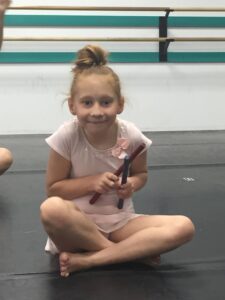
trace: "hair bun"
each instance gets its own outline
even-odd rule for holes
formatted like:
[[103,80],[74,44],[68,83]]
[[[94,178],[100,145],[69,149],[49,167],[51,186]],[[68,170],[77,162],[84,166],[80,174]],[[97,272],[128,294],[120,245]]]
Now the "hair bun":
[[100,47],[98,46],[92,45],[88,45],[78,51],[78,54],[76,62],[75,61],[76,68],[80,69],[84,69],[89,68],[95,66],[107,65],[107,52]]

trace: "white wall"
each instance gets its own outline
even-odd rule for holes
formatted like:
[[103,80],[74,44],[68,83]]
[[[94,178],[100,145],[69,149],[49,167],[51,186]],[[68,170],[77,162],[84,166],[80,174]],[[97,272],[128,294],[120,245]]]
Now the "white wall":
[[[112,66],[118,73],[121,78],[123,89],[127,102],[123,117],[136,123],[142,130],[157,131],[202,130],[225,130],[225,124],[224,112],[225,108],[225,63],[210,64],[113,64]],[[0,134],[48,133],[54,131],[62,122],[70,117],[66,104],[62,104],[67,94],[71,78],[71,64],[1,64],[0,69]],[[62,29],[50,29],[46,30],[18,28],[5,28],[5,35],[9,36],[22,35],[51,35],[106,36],[158,36],[157,29],[138,29],[134,30],[124,29]],[[5,42],[1,51],[76,51],[85,44],[83,43],[10,43]],[[171,51],[225,51],[225,43],[183,43],[169,46]],[[102,46],[110,51],[157,51],[157,44],[138,44],[101,43]],[[225,30],[207,29],[170,29],[169,36],[225,36]],[[149,1],[99,1],[82,1],[82,5],[149,6]],[[169,1],[163,1],[151,1],[151,6],[196,6],[211,6],[211,1]],[[28,5],[52,5],[52,1],[30,1]],[[14,0],[13,5],[27,5],[27,1]],[[80,6],[80,1],[67,1],[68,5]],[[215,0],[213,6],[224,6],[224,1]],[[54,1],[54,5],[64,5],[64,1]],[[87,12],[78,12],[78,14],[87,14]],[[16,13],[14,10],[9,13]]]

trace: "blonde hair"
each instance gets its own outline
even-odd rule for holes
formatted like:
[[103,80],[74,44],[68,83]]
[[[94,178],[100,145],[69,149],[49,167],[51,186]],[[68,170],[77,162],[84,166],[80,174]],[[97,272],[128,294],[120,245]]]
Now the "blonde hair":
[[76,84],[80,76],[95,74],[100,75],[108,75],[112,77],[116,95],[120,100],[121,96],[121,88],[120,81],[118,76],[107,64],[107,58],[108,54],[105,50],[98,46],[94,45],[88,45],[78,51],[77,58],[74,65],[72,69],[73,74],[74,74],[70,90],[70,97],[72,98],[75,90]]

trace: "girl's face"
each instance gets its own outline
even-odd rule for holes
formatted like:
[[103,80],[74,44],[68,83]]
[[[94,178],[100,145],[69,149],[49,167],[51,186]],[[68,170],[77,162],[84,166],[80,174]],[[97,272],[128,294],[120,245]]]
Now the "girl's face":
[[124,102],[123,98],[119,99],[115,91],[115,88],[113,82],[113,78],[109,75],[89,74],[91,75],[80,75],[78,79],[74,88],[73,98],[69,99],[69,107],[72,114],[76,115],[78,119],[81,126],[82,126],[86,133],[92,134],[105,132],[115,124],[116,115],[123,111]]

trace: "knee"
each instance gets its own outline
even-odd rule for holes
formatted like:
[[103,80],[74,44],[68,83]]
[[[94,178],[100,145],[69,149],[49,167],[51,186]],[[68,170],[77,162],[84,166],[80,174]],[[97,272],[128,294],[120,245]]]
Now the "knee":
[[173,238],[175,241],[175,243],[182,244],[189,242],[193,237],[195,233],[195,228],[193,223],[188,217],[184,216],[177,216],[174,225],[174,233]]
[[58,197],[49,197],[51,198],[47,198],[41,205],[40,207],[40,211],[41,221],[42,219],[43,223],[47,223],[50,220],[54,219],[57,215],[58,212],[61,205],[61,201],[62,199]]
[[80,211],[79,210],[73,203],[63,199],[59,197],[54,196],[49,198],[42,203],[40,207],[40,215],[42,222],[45,227],[52,227],[60,229],[70,225],[71,216],[71,214],[74,219],[77,211],[78,212]]
[[4,148],[0,148],[0,174],[4,173],[11,165],[13,161],[13,157],[11,152],[8,149]]
[[58,224],[62,224],[64,218],[65,212],[65,206],[64,201],[62,198],[58,197],[50,197],[43,202],[40,207],[40,213],[41,219],[44,225],[48,226],[49,225]]

